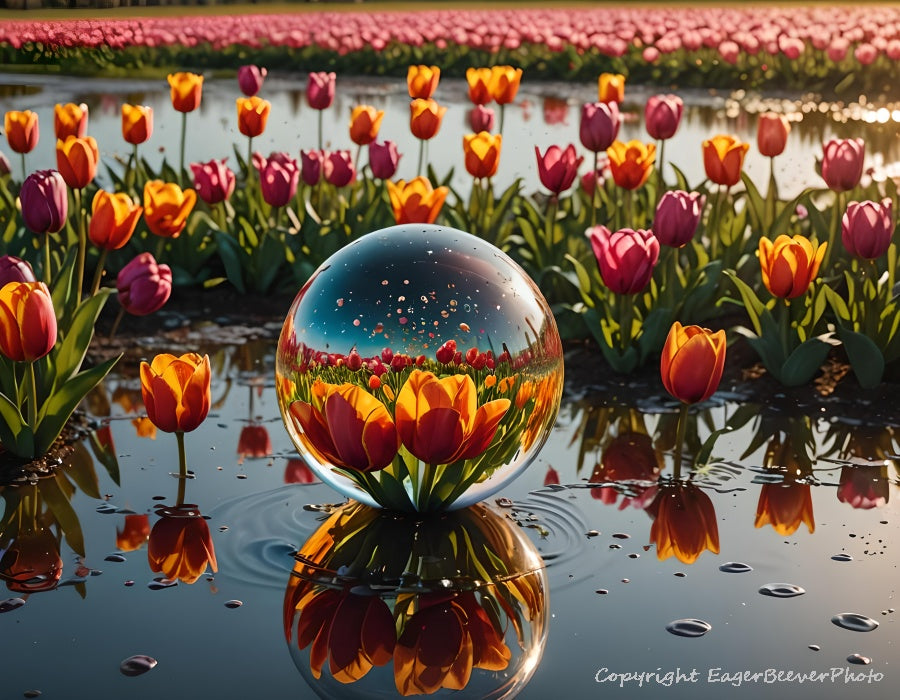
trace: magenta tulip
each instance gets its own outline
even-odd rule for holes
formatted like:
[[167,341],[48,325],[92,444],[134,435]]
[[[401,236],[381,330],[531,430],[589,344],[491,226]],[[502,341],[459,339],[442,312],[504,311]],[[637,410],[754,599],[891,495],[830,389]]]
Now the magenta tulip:
[[862,177],[865,151],[865,142],[860,138],[852,139],[831,139],[823,145],[823,157],[821,169],[822,176],[829,188],[836,192],[842,192],[850,190],[858,185]]
[[24,223],[34,233],[56,233],[64,227],[67,218],[68,196],[67,186],[60,173],[55,170],[38,170],[27,177],[23,183],[20,192],[20,199]]
[[336,187],[344,187],[354,180],[356,176],[356,171],[349,151],[345,150],[327,152],[325,156],[322,166],[324,180]]
[[198,195],[203,201],[210,205],[222,202],[230,197],[235,188],[236,176],[225,164],[226,159],[214,160],[204,163],[191,163],[190,167],[193,173],[194,185]]
[[653,232],[659,242],[670,247],[681,248],[693,238],[700,220],[705,202],[705,197],[699,193],[675,190],[664,193],[657,206],[653,226]]
[[313,72],[309,73],[306,94],[307,102],[310,107],[317,110],[323,110],[330,107],[334,99],[335,94],[336,74],[332,72]]
[[659,242],[650,230],[641,230],[623,229],[612,233],[604,226],[596,226],[589,229],[587,233],[605,285],[613,292],[619,294],[632,294],[642,291],[648,284],[659,255]]
[[539,177],[542,184],[553,193],[557,195],[571,187],[575,179],[579,167],[583,161],[583,156],[577,156],[575,148],[571,143],[564,150],[555,145],[549,147],[543,156],[536,145],[535,150],[537,160]]
[[495,113],[492,108],[481,105],[476,105],[468,112],[469,120],[469,124],[473,132],[477,134],[482,131],[490,132],[493,131],[495,120]]
[[141,316],[153,313],[161,308],[167,301],[172,291],[172,272],[168,265],[158,264],[152,254],[144,252],[136,257],[119,271],[116,284],[119,301],[123,308],[131,314]]
[[875,259],[886,253],[892,241],[894,226],[892,210],[892,199],[884,198],[881,202],[867,201],[849,203],[843,216],[841,234],[844,247],[854,256],[865,259]]
[[255,65],[246,65],[239,68],[237,77],[239,86],[242,93],[248,97],[256,95],[259,91],[267,74],[267,69],[259,67]]
[[653,139],[664,140],[672,138],[680,125],[684,107],[682,99],[675,94],[650,96],[645,106],[645,126],[648,133]]
[[400,156],[396,145],[393,141],[387,140],[380,144],[376,142],[370,143],[368,147],[369,163],[373,176],[385,180],[391,179],[396,173],[399,163]]
[[33,282],[37,281],[29,263],[17,257],[9,255],[0,256],[0,288],[11,282]]
[[301,162],[301,177],[304,183],[310,186],[315,186],[320,180],[322,173],[322,166],[325,155],[324,151],[314,149],[312,150],[300,150]]
[[595,153],[605,152],[617,138],[621,122],[621,116],[617,102],[597,102],[595,103],[587,103],[582,106],[579,132],[581,143],[589,150]]
[[253,158],[254,164],[259,173],[261,191],[264,201],[274,208],[286,205],[296,193],[300,172],[297,162],[285,153],[272,153],[267,160],[259,154],[254,154]]

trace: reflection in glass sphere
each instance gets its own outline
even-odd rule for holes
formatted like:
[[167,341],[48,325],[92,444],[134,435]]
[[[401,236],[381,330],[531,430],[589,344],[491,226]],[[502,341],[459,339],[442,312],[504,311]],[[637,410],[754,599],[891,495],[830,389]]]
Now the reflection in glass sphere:
[[546,569],[538,551],[516,523],[482,504],[428,518],[397,514],[352,502],[336,509],[300,549],[285,593],[283,625],[293,662],[317,695],[324,698],[392,698],[422,694],[466,698],[506,698],[515,696],[531,678],[542,656],[548,629]]
[[296,296],[283,327],[277,350],[276,383],[281,414],[294,444],[320,478],[350,498],[396,510],[421,512],[469,506],[501,488],[529,464],[545,441],[557,415],[563,382],[562,347],[553,315],[538,288],[517,264],[493,245],[460,230],[428,225],[404,225],[373,232],[344,247],[320,266]]

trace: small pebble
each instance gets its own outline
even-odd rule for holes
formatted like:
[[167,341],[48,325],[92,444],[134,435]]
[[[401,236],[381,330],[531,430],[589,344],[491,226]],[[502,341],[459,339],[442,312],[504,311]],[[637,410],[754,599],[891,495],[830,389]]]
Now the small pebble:
[[599,589],[595,591],[597,594],[604,595],[608,594],[608,590],[606,589]]
[[820,651],[821,647],[819,645],[815,644],[811,644],[807,647],[811,650],[816,651]]
[[618,539],[627,539],[631,536],[625,533],[614,533],[611,537]]
[[37,698],[42,694],[40,690],[32,689],[34,690],[28,690],[23,693],[24,698]]
[[134,655],[122,661],[120,665],[120,671],[127,676],[137,676],[147,672],[155,668],[157,664],[157,660],[149,656],[143,655]]
[[225,607],[233,609],[240,607],[243,605],[242,601],[234,599],[235,600],[229,600],[224,603]]
[[591,538],[599,536],[601,534],[599,531],[595,530],[591,529],[593,530],[589,530],[586,534],[587,537]]

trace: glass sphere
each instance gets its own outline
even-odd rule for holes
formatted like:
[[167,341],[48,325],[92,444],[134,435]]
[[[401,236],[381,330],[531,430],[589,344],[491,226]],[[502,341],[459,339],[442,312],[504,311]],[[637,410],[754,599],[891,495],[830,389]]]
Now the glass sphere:
[[511,258],[484,240],[452,228],[420,224],[396,226],[371,233],[342,248],[322,264],[298,293],[286,318],[276,352],[276,385],[280,411],[293,443],[318,477],[351,499],[395,510],[424,512],[468,506],[489,496],[516,477],[532,461],[548,436],[558,412],[563,383],[562,346],[554,318],[538,287]]
[[547,573],[542,559],[524,529],[492,507],[481,504],[425,518],[416,515],[398,514],[352,502],[337,508],[300,549],[285,591],[283,618],[285,636],[293,660],[303,678],[320,698],[397,698],[412,695],[463,698],[512,698],[529,682],[542,657],[548,630]]

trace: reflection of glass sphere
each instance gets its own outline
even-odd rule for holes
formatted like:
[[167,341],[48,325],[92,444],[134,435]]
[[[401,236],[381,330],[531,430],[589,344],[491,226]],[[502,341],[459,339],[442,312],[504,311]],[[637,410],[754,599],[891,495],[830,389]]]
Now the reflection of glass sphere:
[[488,242],[455,229],[426,225],[405,225],[370,233],[343,248],[321,265],[297,295],[284,324],[278,346],[276,370],[277,390],[282,417],[295,446],[320,478],[344,494],[368,504],[409,511],[427,511],[466,506],[479,501],[508,483],[530,463],[548,436],[558,410],[563,380],[562,347],[553,315],[537,287],[515,262]]
[[296,554],[296,563],[285,593],[283,624],[294,664],[318,696],[325,698],[394,698],[411,695],[430,695],[466,698],[512,698],[527,684],[540,662],[548,630],[546,569],[536,548],[517,525],[488,506],[479,505],[426,519],[397,515],[353,502],[336,509]]

